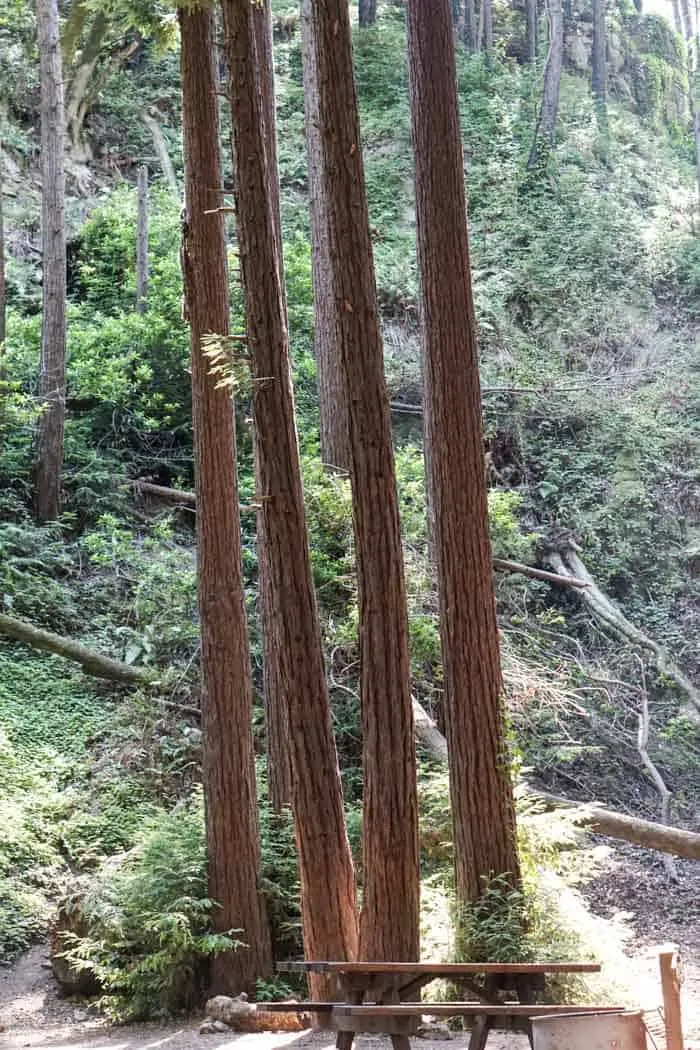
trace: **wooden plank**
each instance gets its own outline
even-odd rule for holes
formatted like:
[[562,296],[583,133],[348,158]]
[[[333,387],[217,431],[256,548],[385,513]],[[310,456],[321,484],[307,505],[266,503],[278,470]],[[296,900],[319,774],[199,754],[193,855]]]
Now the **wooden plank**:
[[600,972],[601,964],[589,962],[529,963],[441,963],[320,961],[286,961],[276,964],[277,972],[327,972],[349,974],[393,974],[430,975],[441,977],[480,974],[503,974],[592,973]]
[[537,1005],[514,1003],[489,1004],[472,1002],[466,1003],[423,1003],[381,1005],[337,1006],[333,1011],[333,1016],[339,1019],[354,1017],[398,1017],[426,1014],[436,1016],[477,1016],[481,1014],[487,1014],[491,1016],[523,1016],[528,1017],[569,1014],[619,1013],[626,1009],[622,1006],[606,1006],[550,1005]]
[[681,1015],[679,961],[678,947],[674,945],[665,945],[659,951],[659,961],[664,1007],[663,1008],[667,1050],[683,1050],[684,1045]]
[[272,1002],[256,1002],[253,1004],[257,1010],[269,1012],[327,1012],[339,1006],[347,1005],[344,1001],[331,1001],[327,1002],[317,1001],[276,1001]]

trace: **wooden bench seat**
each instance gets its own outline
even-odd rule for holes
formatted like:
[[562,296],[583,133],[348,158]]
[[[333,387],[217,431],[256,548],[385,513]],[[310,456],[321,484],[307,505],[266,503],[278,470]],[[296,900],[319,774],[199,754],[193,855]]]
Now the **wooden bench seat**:
[[336,1004],[333,1008],[334,1017],[405,1017],[426,1015],[437,1016],[473,1016],[487,1014],[491,1016],[515,1016],[528,1017],[578,1013],[614,1013],[623,1011],[626,1007],[620,1006],[523,1004],[519,1003],[505,1003],[491,1004],[482,1002],[471,1001],[467,1002],[441,1002],[437,1003],[423,1002],[382,1005],[365,1004],[361,1005]]

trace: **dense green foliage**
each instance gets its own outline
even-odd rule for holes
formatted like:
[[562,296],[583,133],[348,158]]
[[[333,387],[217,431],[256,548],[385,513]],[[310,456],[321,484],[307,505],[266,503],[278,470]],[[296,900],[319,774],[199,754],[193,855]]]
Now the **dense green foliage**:
[[[127,691],[90,682],[59,659],[0,642],[0,962],[9,960],[45,929],[50,905],[77,875],[89,933],[71,945],[72,957],[98,976],[112,1012],[131,1017],[173,1009],[197,996],[204,958],[223,946],[208,930],[198,719],[198,634],[192,513],[135,498],[128,482],[138,476],[189,489],[193,482],[188,336],[181,309],[179,204],[152,178],[148,311],[135,314],[135,167],[144,160],[157,167],[141,110],[155,107],[178,172],[177,55],[149,43],[105,81],[84,128],[94,163],[69,170],[70,281],[65,496],[61,521],[41,528],[31,521],[33,435],[37,414],[40,277],[35,256],[40,208],[35,163],[37,90],[32,15],[18,0],[0,15],[0,111],[6,156],[9,312],[0,402],[0,602],[10,614],[75,637],[113,657],[159,670],[159,684],[149,691]],[[495,555],[533,564],[557,535],[573,536],[591,573],[627,616],[666,647],[691,678],[699,669],[689,641],[697,627],[697,329],[700,312],[700,250],[690,224],[694,191],[680,43],[663,21],[619,6],[612,19],[611,47],[622,57],[603,142],[587,83],[573,61],[564,76],[557,141],[541,171],[526,170],[542,73],[500,54],[491,69],[460,52],[458,64],[475,297],[484,391],[484,444],[489,457],[491,534]],[[514,762],[552,784],[654,817],[659,808],[654,789],[639,772],[635,741],[642,683],[648,689],[652,722],[650,751],[673,793],[673,819],[690,820],[697,798],[698,729],[679,713],[679,696],[649,659],[607,637],[582,608],[579,597],[521,577],[496,577]],[[356,597],[349,484],[320,465],[312,336],[313,318],[299,40],[293,36],[276,45],[280,159],[287,297],[309,532],[352,843],[361,873],[361,789]],[[357,35],[356,61],[378,289],[384,322],[387,376],[392,398],[416,402],[420,389],[414,218],[403,10],[386,4],[376,26]],[[523,813],[524,894],[512,896],[495,884],[467,920],[468,942],[458,949],[475,957],[541,957],[550,945],[573,952],[538,863],[579,870],[572,828]],[[442,678],[434,576],[428,553],[421,427],[415,415],[395,415],[396,459],[407,571],[413,692],[440,722]],[[268,812],[263,769],[258,770],[264,882],[277,951],[296,955],[300,945],[298,889],[291,822]],[[451,895],[451,848],[446,776],[421,756],[421,815],[424,915],[437,916],[425,945],[449,951],[434,939]],[[243,514],[243,561],[256,687],[262,684],[256,600],[255,515]],[[241,502],[254,496],[245,381],[237,391]],[[235,327],[243,325],[233,228],[229,261]],[[255,711],[256,742],[265,751],[261,704]],[[515,41],[517,17],[500,11]]]

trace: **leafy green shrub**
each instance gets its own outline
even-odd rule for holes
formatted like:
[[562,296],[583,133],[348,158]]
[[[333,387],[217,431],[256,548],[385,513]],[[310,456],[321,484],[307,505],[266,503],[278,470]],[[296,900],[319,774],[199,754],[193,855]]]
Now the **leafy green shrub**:
[[165,1015],[194,1004],[200,996],[204,961],[211,956],[238,947],[232,930],[228,935],[211,933],[209,925],[214,905],[206,896],[206,853],[202,792],[195,792],[188,800],[148,821],[134,849],[105,865],[80,902],[80,911],[88,926],[87,936],[63,933],[66,959],[78,969],[92,973],[104,991],[101,1004],[111,1016],[131,1020]]

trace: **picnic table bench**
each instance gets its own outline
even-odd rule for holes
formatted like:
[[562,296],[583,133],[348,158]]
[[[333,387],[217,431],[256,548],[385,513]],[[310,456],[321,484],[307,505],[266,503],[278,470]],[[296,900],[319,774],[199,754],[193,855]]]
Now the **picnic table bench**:
[[[532,963],[332,962],[331,961],[283,961],[276,966],[279,973],[323,973],[336,975],[344,1001],[319,1003],[309,1002],[294,1004],[295,1009],[322,1014],[337,1033],[336,1044],[338,1050],[351,1050],[356,1032],[370,1032],[390,1035],[394,1050],[410,1050],[409,1035],[414,1034],[421,1015],[469,1017],[473,1019],[468,1050],[484,1050],[490,1029],[496,1020],[520,1018],[531,1037],[529,1019],[533,1017],[576,1012],[618,1012],[624,1007],[546,1005],[538,1002],[548,974],[564,973],[568,974],[600,972],[600,964],[586,962]],[[428,1002],[417,999],[423,986],[438,978],[448,979],[474,996],[473,1000],[456,1002]]]

